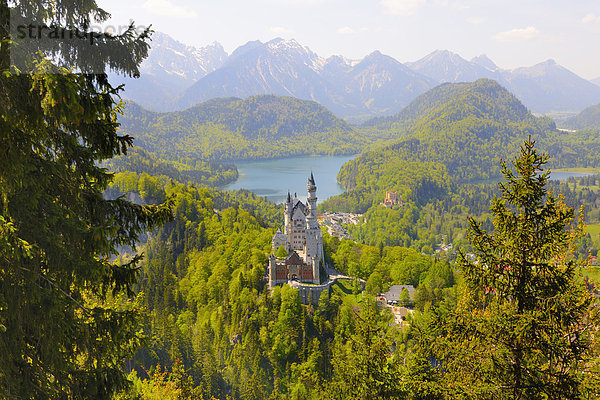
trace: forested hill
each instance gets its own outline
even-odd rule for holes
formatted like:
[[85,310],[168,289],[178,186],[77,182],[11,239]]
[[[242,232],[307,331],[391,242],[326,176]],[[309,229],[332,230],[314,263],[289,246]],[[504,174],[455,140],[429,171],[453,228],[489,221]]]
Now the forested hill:
[[[408,246],[424,249],[433,248],[444,237],[454,244],[465,243],[463,233],[467,227],[467,215],[481,215],[486,212],[497,185],[478,185],[487,181],[492,182],[500,177],[501,159],[509,162],[519,151],[524,140],[531,136],[540,150],[551,157],[548,167],[597,167],[600,163],[600,140],[592,134],[585,132],[571,133],[558,131],[553,121],[546,118],[536,118],[513,96],[494,81],[480,80],[474,83],[442,85],[417,99],[388,126],[378,125],[391,136],[397,128],[400,139],[379,148],[367,151],[347,163],[341,169],[337,179],[347,188],[345,193],[328,199],[319,206],[324,211],[362,212],[366,222],[350,229],[350,234],[357,240],[373,245],[380,243]],[[397,191],[404,205],[387,208],[380,205],[389,190]],[[408,126],[401,128],[395,126],[402,121]],[[376,128],[362,127],[367,130]]]
[[600,104],[598,104],[587,108],[577,115],[573,117],[566,120],[564,125],[566,128],[578,130],[588,130],[600,132]]
[[339,177],[347,188],[352,188],[358,184],[359,171],[366,165],[370,170],[374,161],[392,167],[397,161],[430,162],[441,163],[446,167],[450,176],[459,182],[463,182],[493,178],[499,176],[499,161],[518,151],[520,143],[530,135],[546,144],[555,144],[556,162],[563,162],[567,155],[555,140],[547,140],[558,135],[554,122],[546,118],[536,118],[512,95],[493,80],[482,79],[472,83],[444,84],[433,89],[418,98],[404,110],[395,116],[376,123],[376,127],[390,132],[390,136],[398,135],[402,138],[383,148],[366,153],[343,167]]
[[455,120],[462,119],[468,116],[482,117],[500,122],[505,121],[517,122],[532,121],[536,119],[521,102],[507,90],[492,79],[480,79],[474,82],[462,83],[446,83],[436,87],[419,96],[405,108],[393,116],[375,118],[365,122],[363,126],[372,126],[384,129],[390,128],[395,129],[409,128],[420,121],[434,121],[442,118]]
[[148,111],[133,103],[127,105],[120,120],[122,131],[134,137],[138,146],[165,156],[176,154],[180,156],[198,158],[209,160],[228,160],[270,158],[303,154],[337,154],[358,152],[362,143],[349,143],[349,137],[356,136],[353,128],[317,103],[288,97],[265,95],[243,99],[233,98],[214,99],[180,112],[156,113]]
[[534,117],[515,97],[493,80],[484,79],[471,83],[445,84],[433,89],[420,97],[399,114],[386,120],[381,120],[373,127],[362,127],[364,131],[378,130],[398,139],[382,147],[365,152],[359,157],[345,164],[337,177],[348,191],[343,195],[329,200],[322,206],[340,210],[366,211],[369,207],[382,201],[386,190],[396,190],[405,197],[421,204],[450,192],[452,184],[460,184],[498,178],[500,174],[500,159],[508,160],[518,153],[520,144],[531,135],[541,149],[552,157],[552,167],[567,166],[595,166],[598,161],[597,150],[600,144],[590,136],[576,135],[558,131],[552,119]]

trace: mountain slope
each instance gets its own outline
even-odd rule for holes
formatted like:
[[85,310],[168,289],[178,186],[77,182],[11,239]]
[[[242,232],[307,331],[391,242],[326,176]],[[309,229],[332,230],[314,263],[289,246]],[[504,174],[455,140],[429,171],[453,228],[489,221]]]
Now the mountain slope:
[[481,66],[491,71],[495,71],[500,69],[499,68],[487,55],[483,54],[482,55],[475,57],[471,59],[471,63]]
[[227,54],[221,45],[216,42],[203,48],[196,48],[182,43],[161,32],[155,32],[152,36],[151,46],[148,56],[140,66],[140,78],[134,79],[115,75],[111,75],[111,82],[126,85],[123,97],[134,101],[147,108],[160,110],[168,108],[173,98],[195,83],[198,79],[219,68],[227,58]]
[[563,67],[559,65],[553,60],[548,60],[530,67],[519,68],[509,72],[503,72],[503,77],[507,83],[510,90],[525,104],[534,112],[543,113],[554,111],[575,111],[580,110],[592,104],[600,103],[600,88]]
[[489,112],[500,120],[509,120],[514,119],[521,121],[532,117],[527,109],[512,95],[495,81],[487,79],[481,79],[471,83],[446,83],[438,86],[419,96],[405,108],[393,116],[376,118],[365,123],[366,126],[374,126],[384,129],[388,127],[400,131],[408,129],[418,123],[423,123],[436,120],[452,105],[456,105],[456,109],[459,115],[448,116],[456,120],[460,120],[471,111],[477,117]]
[[567,128],[577,130],[587,130],[596,131],[600,132],[600,104],[598,104],[587,108],[577,115],[566,120],[563,125]]
[[318,102],[340,116],[374,115],[393,112],[398,110],[423,91],[435,85],[433,81],[412,71],[394,59],[375,51],[357,64],[338,56],[324,60],[309,49],[300,45],[295,40],[287,41],[276,39],[264,44],[257,42],[250,42],[236,50],[221,68],[201,79],[181,96],[175,104],[178,109],[188,107],[211,98],[232,96],[244,98],[252,95],[269,94],[291,96]]
[[[470,82],[482,78],[488,78],[498,80],[499,76],[493,69],[489,69],[475,62],[465,60],[457,54],[451,52],[447,50],[437,50],[432,53],[415,62],[405,64],[416,72],[434,79],[439,83],[450,82]],[[487,62],[482,57],[478,62]],[[487,59],[489,64],[491,60]]]
[[364,154],[342,168],[340,179],[347,188],[352,188],[362,179],[357,173],[364,168],[360,165],[372,165],[373,160],[385,160],[393,165],[398,160],[441,163],[447,168],[450,175],[460,181],[468,181],[492,178],[499,175],[499,158],[514,154],[522,141],[530,135],[543,138],[556,132],[554,123],[546,118],[537,118],[530,114],[526,107],[513,95],[493,80],[481,79],[472,83],[450,83],[441,85],[418,97],[410,105],[394,116],[370,122],[374,128],[403,134],[402,139],[381,149]]
[[[342,83],[347,105],[352,103],[355,107],[354,116],[361,113],[372,115],[395,112],[408,104],[421,93],[435,85],[433,81],[418,74],[396,60],[379,52],[375,51],[351,68],[345,75]],[[348,115],[348,111],[341,115]]]
[[364,144],[365,140],[358,137],[349,125],[315,102],[270,95],[249,97],[245,99],[231,98],[214,99],[183,111],[163,113],[156,113],[145,110],[135,104],[129,104],[120,120],[122,131],[135,137],[135,144],[166,158],[216,160],[265,159],[304,154],[349,154],[358,152]]

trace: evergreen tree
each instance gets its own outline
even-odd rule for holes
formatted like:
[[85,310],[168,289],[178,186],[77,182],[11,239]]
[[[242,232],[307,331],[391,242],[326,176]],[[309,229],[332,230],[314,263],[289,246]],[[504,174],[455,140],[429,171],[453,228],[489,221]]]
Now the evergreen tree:
[[[125,152],[133,138],[117,134],[116,114],[119,109],[115,99],[119,89],[111,86],[104,71],[104,65],[129,75],[138,75],[137,66],[147,52],[148,30],[138,36],[133,25],[122,36],[99,35],[94,46],[84,39],[49,43],[18,43],[9,34],[11,23],[25,22],[36,27],[64,27],[66,32],[89,32],[91,23],[104,21],[110,16],[93,1],[41,0],[10,2],[3,0],[0,6],[0,397],[25,399],[84,398],[105,399],[127,383],[122,368],[124,357],[130,356],[140,343],[137,321],[138,311],[130,302],[116,301],[132,295],[131,288],[136,279],[138,256],[122,265],[111,262],[120,246],[135,246],[139,235],[170,216],[168,206],[137,206],[122,199],[104,200],[102,193],[113,176],[98,166],[101,161]],[[20,71],[11,64],[11,55],[20,57],[32,72]],[[98,74],[83,73],[96,69]]]
[[542,170],[549,157],[538,154],[530,138],[522,147],[520,156],[514,160],[514,172],[503,162],[502,171],[506,181],[499,184],[501,196],[493,201],[491,210],[494,215],[494,231],[486,232],[476,220],[470,219],[470,236],[477,258],[474,262],[462,257],[459,268],[464,272],[467,288],[457,308],[437,330],[433,354],[442,366],[438,369],[449,398],[542,399],[568,399],[581,398],[587,389],[582,385],[589,373],[590,324],[591,296],[575,279],[576,259],[573,255],[575,239],[581,235],[582,225],[574,225],[574,211],[546,190],[550,172]]
[[392,353],[394,347],[387,328],[390,321],[385,321],[374,304],[366,304],[362,306],[360,314],[355,314],[354,331],[348,338],[346,343],[338,342],[332,358],[333,370],[332,380],[326,384],[324,398],[335,399],[405,399],[407,395],[405,388],[406,384],[401,378],[399,356]]

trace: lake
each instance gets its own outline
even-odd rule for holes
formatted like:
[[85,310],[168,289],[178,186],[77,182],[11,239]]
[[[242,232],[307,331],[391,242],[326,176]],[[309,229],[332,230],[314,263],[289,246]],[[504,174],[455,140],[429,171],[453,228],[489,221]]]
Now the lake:
[[571,177],[577,178],[578,177],[583,177],[591,175],[593,175],[593,173],[568,172],[551,172],[550,179],[551,180],[565,180]]
[[312,170],[317,188],[317,195],[319,202],[343,192],[343,188],[337,183],[337,175],[342,165],[356,156],[306,156],[267,160],[236,162],[239,173],[239,180],[222,188],[228,190],[246,189],[258,195],[267,197],[268,199],[277,203],[284,203],[289,189],[293,197],[295,192],[302,201],[306,201],[307,191],[307,181]]
[[[289,189],[293,197],[295,192],[302,201],[306,201],[307,191],[306,186],[308,178],[312,170],[317,187],[317,196],[320,202],[331,197],[342,193],[343,189],[337,182],[337,175],[342,165],[357,156],[303,156],[269,160],[247,161],[236,163],[239,173],[239,180],[222,188],[228,190],[246,189],[258,195],[263,196],[277,203],[284,203]],[[552,172],[550,180],[564,180],[570,177],[584,177],[592,173],[560,172]],[[498,180],[491,180],[485,182],[498,182]]]
[[[575,178],[588,176],[596,173],[573,172],[551,172],[549,180],[566,180],[571,177]],[[487,179],[478,181],[471,182],[477,184],[484,184],[497,183],[505,179],[501,178],[495,178],[491,179]]]

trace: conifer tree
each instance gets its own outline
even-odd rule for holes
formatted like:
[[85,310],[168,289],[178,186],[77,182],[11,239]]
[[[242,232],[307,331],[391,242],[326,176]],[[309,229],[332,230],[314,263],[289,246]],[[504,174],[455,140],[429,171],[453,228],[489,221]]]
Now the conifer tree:
[[[104,66],[131,76],[138,75],[137,65],[147,53],[148,29],[138,35],[133,24],[120,36],[99,35],[95,44],[82,40],[39,42],[20,43],[10,32],[11,24],[26,22],[37,28],[63,27],[66,32],[78,32],[82,38],[89,38],[90,24],[107,20],[109,15],[92,0],[37,0],[10,2],[0,1],[0,397],[24,399],[106,399],[127,383],[122,368],[123,358],[130,355],[139,343],[136,308],[129,304],[108,304],[110,298],[132,295],[131,288],[136,279],[138,256],[122,266],[111,262],[120,246],[135,246],[140,233],[169,218],[169,206],[138,206],[121,199],[105,200],[102,193],[112,178],[98,163],[126,151],[133,138],[117,134],[118,90],[108,82]],[[30,69],[19,69],[10,61],[22,56],[21,64]]]
[[390,322],[385,320],[373,303],[362,304],[360,314],[354,314],[354,331],[347,339],[346,343],[338,342],[332,359],[333,369],[332,379],[325,386],[325,398],[332,399],[407,399],[406,384],[401,378],[400,363],[397,354],[392,354],[393,348],[393,341],[388,326]]
[[574,212],[545,188],[550,174],[542,169],[549,157],[538,153],[531,138],[521,147],[521,155],[514,160],[514,172],[503,162],[502,171],[506,181],[499,184],[501,196],[494,199],[491,210],[494,216],[494,231],[486,232],[476,220],[470,219],[470,237],[475,250],[476,262],[461,256],[460,268],[464,273],[467,289],[457,308],[438,328],[433,348],[434,359],[440,363],[437,369],[449,398],[540,399],[579,399],[587,389],[582,385],[589,371],[591,330],[594,326],[590,317],[592,298],[576,279],[576,259],[573,255],[575,239],[581,235],[582,225],[574,222]]

